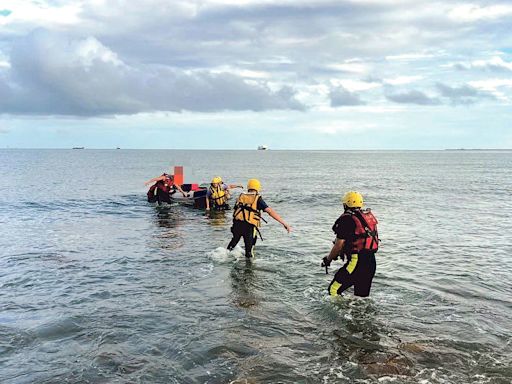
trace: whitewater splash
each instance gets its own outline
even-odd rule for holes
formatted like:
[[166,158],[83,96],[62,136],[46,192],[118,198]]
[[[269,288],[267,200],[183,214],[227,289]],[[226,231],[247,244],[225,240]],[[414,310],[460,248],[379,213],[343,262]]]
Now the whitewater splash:
[[245,253],[238,244],[234,249],[230,251],[223,247],[218,247],[211,251],[207,252],[207,257],[216,262],[222,263],[240,259],[245,258]]

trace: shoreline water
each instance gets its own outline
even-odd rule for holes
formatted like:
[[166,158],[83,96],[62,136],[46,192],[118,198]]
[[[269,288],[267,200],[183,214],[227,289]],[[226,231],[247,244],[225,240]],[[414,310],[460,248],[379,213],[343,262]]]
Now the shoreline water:
[[[0,379],[3,383],[68,381],[73,382],[248,382],[411,383],[506,382],[512,380],[512,344],[509,332],[512,318],[509,257],[512,247],[502,237],[511,230],[512,158],[498,153],[427,151],[378,152],[346,151],[341,159],[336,151],[265,151],[205,151],[201,157],[177,151],[188,162],[185,179],[206,180],[221,169],[224,180],[242,183],[248,176],[260,175],[265,200],[293,225],[296,232],[288,236],[276,222],[262,227],[265,242],[258,242],[255,261],[248,265],[238,250],[233,254],[220,253],[230,238],[231,211],[207,218],[202,211],[179,206],[155,207],[146,202],[143,181],[168,168],[170,158],[147,150],[85,150],[19,150],[9,153],[0,151],[0,283],[3,293],[0,303]],[[361,189],[380,222],[381,249],[377,255],[377,273],[369,300],[354,299],[351,292],[339,301],[326,297],[327,286],[339,264],[333,264],[327,277],[319,262],[332,245],[332,222],[339,216],[341,191],[353,188]],[[36,174],[37,188],[25,188]],[[311,181],[306,188],[299,188],[305,176]],[[356,168],[343,168],[344,164],[364,164]]]

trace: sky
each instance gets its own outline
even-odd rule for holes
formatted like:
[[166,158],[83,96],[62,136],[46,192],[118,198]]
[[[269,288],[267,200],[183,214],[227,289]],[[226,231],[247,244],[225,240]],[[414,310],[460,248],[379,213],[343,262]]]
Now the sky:
[[508,0],[441,1],[429,0],[188,0],[184,1],[144,0],[0,0],[0,148],[67,148],[81,145],[90,148],[116,148],[253,149],[264,143],[272,149],[434,149],[457,148],[512,148],[512,2]]

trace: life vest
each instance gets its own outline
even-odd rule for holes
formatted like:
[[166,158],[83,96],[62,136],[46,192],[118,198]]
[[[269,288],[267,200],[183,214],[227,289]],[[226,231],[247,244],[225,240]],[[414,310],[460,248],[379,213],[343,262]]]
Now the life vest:
[[174,187],[174,181],[172,180],[172,176],[164,173],[162,176],[166,176],[166,180],[160,180],[154,184],[150,187],[147,193],[148,202],[166,202],[170,203],[170,196],[169,194],[173,191]]
[[213,202],[215,208],[216,207],[221,207],[226,205],[227,201],[227,196],[225,191],[222,187],[222,184],[216,186],[210,185],[209,192],[210,190],[211,195],[210,197]]
[[358,210],[348,210],[339,218],[346,216],[350,216],[353,220],[355,224],[354,240],[351,244],[347,244],[345,251],[348,254],[357,254],[363,251],[370,252],[377,252],[379,244],[378,232],[377,227],[378,222],[370,209],[362,210],[356,209]]
[[174,182],[171,176],[167,174],[163,174],[162,176],[166,176],[165,180],[160,180],[156,183],[156,187],[166,193],[170,193],[173,188],[174,184]]
[[238,198],[236,203],[234,207],[234,212],[233,214],[234,220],[244,221],[257,227],[259,227],[261,222],[261,211],[257,209],[258,202],[261,197],[258,193],[242,193]]

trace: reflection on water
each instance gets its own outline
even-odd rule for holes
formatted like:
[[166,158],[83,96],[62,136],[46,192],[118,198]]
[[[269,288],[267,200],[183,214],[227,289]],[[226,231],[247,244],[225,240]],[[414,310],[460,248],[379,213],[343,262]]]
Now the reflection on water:
[[155,221],[159,227],[166,228],[176,228],[180,223],[180,219],[179,215],[173,207],[172,205],[161,205],[159,206],[155,206],[156,213],[155,217]]
[[166,204],[164,205],[155,206],[155,215],[153,216],[153,220],[159,230],[154,232],[152,236],[155,245],[153,246],[162,250],[173,250],[182,247],[184,242],[184,235],[180,228],[183,220],[181,216],[180,211],[176,206]]
[[232,215],[231,211],[228,210],[220,211],[211,210],[208,214],[209,222],[210,225],[218,227],[224,227],[229,224],[232,219]]
[[260,300],[255,292],[256,290],[255,281],[256,283],[256,277],[253,264],[250,258],[245,258],[238,261],[233,264],[230,274],[231,280],[233,302],[236,306],[244,308],[250,308],[258,305]]
[[[511,232],[512,152],[312,152],[204,151],[0,151],[0,250],[0,383],[234,383],[294,383],[499,384],[512,382],[511,291],[512,272],[507,261],[512,249],[504,234]],[[192,158],[190,166],[197,174],[193,180],[206,180],[221,169],[226,178],[239,182],[252,175],[261,175],[265,198],[296,229],[290,237],[272,220],[264,229],[265,242],[259,243],[257,260],[245,260],[241,246],[226,253],[233,211],[209,213],[178,205],[155,207],[147,203],[141,181],[163,167],[169,158]],[[329,278],[318,265],[332,239],[331,224],[339,216],[341,191],[351,187],[364,190],[367,201],[379,218],[383,241],[370,299],[354,299],[351,292],[339,301],[324,298]],[[29,194],[12,194],[36,173],[41,184]],[[70,200],[69,182],[78,174],[90,184],[75,190]],[[340,172],[340,163],[372,165]],[[305,174],[314,175],[315,182],[297,189]]]

